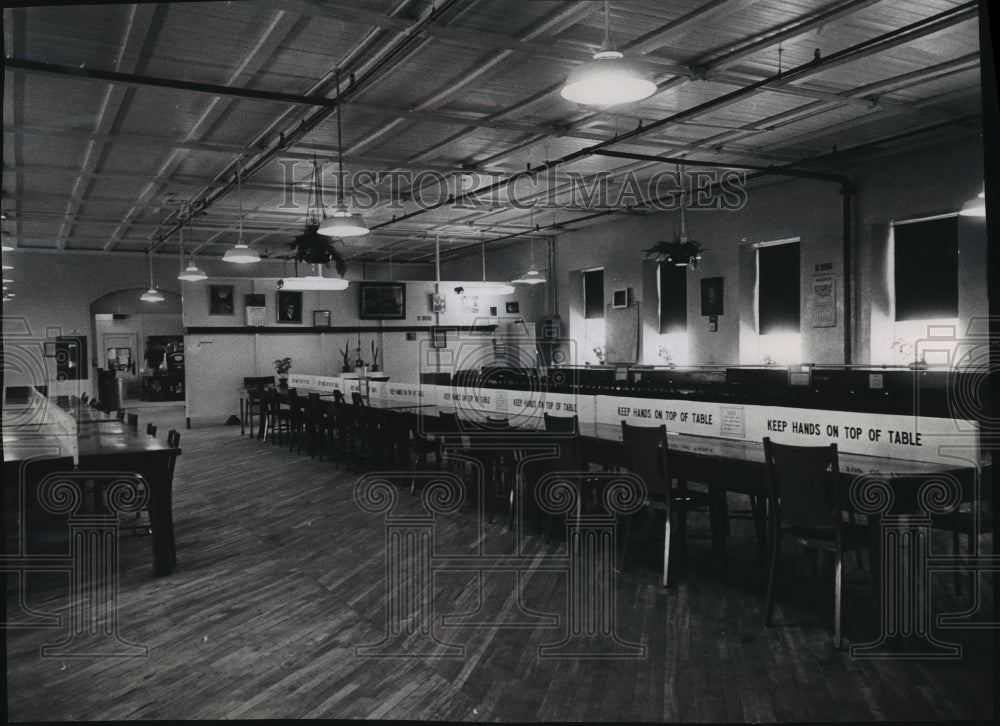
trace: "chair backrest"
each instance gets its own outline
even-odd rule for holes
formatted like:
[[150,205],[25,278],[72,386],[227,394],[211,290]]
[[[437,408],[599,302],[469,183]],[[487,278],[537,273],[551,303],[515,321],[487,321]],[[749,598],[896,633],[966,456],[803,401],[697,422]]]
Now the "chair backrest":
[[266,386],[274,384],[274,376],[255,376],[251,377],[243,377],[243,385],[245,389],[253,389],[253,388]]
[[338,404],[342,404],[346,402],[343,392],[339,390],[334,390],[333,393],[334,402]]
[[628,470],[641,478],[645,482],[649,499],[669,501],[670,483],[668,464],[668,443],[665,425],[653,426],[633,426],[623,420],[621,423]]
[[561,432],[575,434],[579,434],[578,415],[566,416],[556,416],[544,412],[543,417],[546,431],[553,432]]
[[126,419],[128,427],[133,431],[138,431],[138,415],[135,413],[126,413]]
[[779,514],[781,521],[794,526],[833,529],[838,527],[842,519],[837,486],[838,466],[838,453],[836,443],[825,446],[798,446],[775,443],[766,436],[763,440],[771,500]]
[[175,448],[179,447],[180,437],[181,435],[179,431],[175,429],[168,430],[167,439],[167,443],[171,448]]
[[[8,542],[13,543],[12,534],[20,537],[24,545],[23,554],[64,553],[70,552],[70,539],[68,514],[53,514],[42,499],[50,500],[59,494],[51,489],[60,474],[65,474],[68,481],[80,483],[79,477],[74,474],[74,463],[72,457],[56,457],[40,456],[17,462],[5,462],[3,468],[5,496],[4,509],[18,520],[8,532]],[[48,488],[48,496],[43,496],[41,492],[42,488]]]
[[116,415],[118,419],[119,420],[124,421],[125,419],[125,413],[124,409],[118,409]]
[[82,402],[87,403],[89,399],[89,393],[85,392],[81,395],[80,399]]
[[351,397],[353,405],[358,406],[367,406],[363,396],[359,392],[355,391],[351,393]]
[[157,432],[157,426],[148,421],[146,429],[147,434],[152,436],[156,436]]

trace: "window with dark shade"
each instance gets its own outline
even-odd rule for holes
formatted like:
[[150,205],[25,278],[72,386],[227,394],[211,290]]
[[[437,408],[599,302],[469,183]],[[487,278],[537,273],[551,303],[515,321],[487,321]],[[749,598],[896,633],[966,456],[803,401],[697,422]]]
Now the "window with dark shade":
[[954,217],[895,225],[894,230],[894,257],[895,321],[958,317],[958,217]]
[[584,293],[584,308],[585,318],[604,318],[605,314],[603,269],[584,271],[583,275]]
[[800,267],[799,242],[760,247],[758,251],[758,305],[760,326],[758,331],[762,335],[791,330],[800,331]]
[[659,333],[682,332],[686,331],[687,315],[687,267],[661,262],[658,266],[659,318]]

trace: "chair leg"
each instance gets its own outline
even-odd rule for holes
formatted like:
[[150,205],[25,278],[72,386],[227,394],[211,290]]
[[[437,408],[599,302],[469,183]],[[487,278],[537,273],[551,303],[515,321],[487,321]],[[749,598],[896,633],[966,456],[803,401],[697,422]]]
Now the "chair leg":
[[[956,526],[952,528],[953,551],[954,555],[960,555],[960,537],[957,525]],[[956,569],[953,575],[953,584],[956,595],[961,594],[961,573]],[[970,537],[970,551],[971,549],[971,535]]]
[[842,635],[841,631],[842,625],[842,593],[843,563],[842,552],[839,548],[835,554],[835,593],[834,634],[835,648],[839,651],[842,647]]
[[671,513],[669,510],[666,512],[665,523],[662,582],[663,587],[668,587],[669,566],[669,562],[671,543]]
[[779,558],[780,540],[780,534],[776,532],[772,539],[771,546],[771,552],[766,599],[765,620],[766,625],[771,625],[772,621],[774,598],[774,589],[777,563]]

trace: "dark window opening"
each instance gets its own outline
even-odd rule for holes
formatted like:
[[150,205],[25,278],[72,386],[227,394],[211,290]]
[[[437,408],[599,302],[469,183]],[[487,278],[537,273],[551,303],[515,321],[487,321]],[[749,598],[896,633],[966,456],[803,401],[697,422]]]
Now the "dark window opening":
[[584,315],[586,319],[605,317],[604,289],[604,274],[603,269],[583,271],[584,298]]
[[958,317],[958,216],[898,225],[894,227],[894,263],[895,321]]
[[659,333],[682,332],[686,331],[687,317],[687,267],[661,262],[658,266],[659,310]]
[[762,247],[758,249],[758,305],[760,322],[759,331],[761,335],[791,330],[798,331],[800,327],[800,267],[799,242]]

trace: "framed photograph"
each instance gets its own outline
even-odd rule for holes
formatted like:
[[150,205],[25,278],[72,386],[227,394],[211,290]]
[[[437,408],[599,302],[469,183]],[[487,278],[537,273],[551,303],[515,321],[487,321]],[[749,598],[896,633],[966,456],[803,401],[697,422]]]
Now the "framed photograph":
[[714,277],[701,279],[701,316],[715,316],[723,314],[723,309],[724,277]]
[[627,308],[629,304],[628,295],[628,291],[627,287],[622,289],[617,289],[613,290],[611,308]]
[[441,327],[433,327],[431,330],[431,348],[443,348],[447,347],[446,329]]
[[313,313],[313,326],[318,327],[331,327],[331,314],[329,310],[315,310]]
[[432,293],[431,300],[431,311],[436,313],[445,312],[446,308],[446,304],[445,295],[438,293]]
[[210,285],[208,289],[209,299],[209,315],[234,316],[234,285]]
[[505,303],[505,312],[508,314],[519,314],[519,302],[515,301],[509,301]]
[[406,288],[404,283],[390,282],[359,282],[359,318],[371,320],[390,319],[406,319]]
[[281,290],[277,292],[277,323],[302,323],[302,292]]

